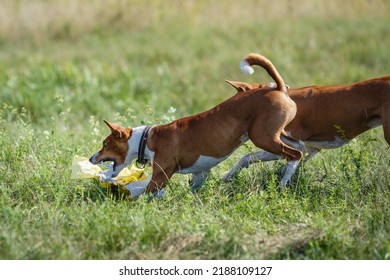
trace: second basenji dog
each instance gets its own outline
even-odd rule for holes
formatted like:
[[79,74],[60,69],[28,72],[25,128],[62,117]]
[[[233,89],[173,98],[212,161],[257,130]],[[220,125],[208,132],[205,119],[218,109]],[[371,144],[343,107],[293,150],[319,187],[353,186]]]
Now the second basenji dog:
[[[299,146],[292,145],[305,153],[305,161],[311,158],[322,149],[330,149],[340,147],[352,139],[368,130],[383,124],[384,138],[390,145],[390,75],[345,85],[331,86],[311,86],[300,88],[288,88],[289,95],[295,102],[297,106],[297,113],[294,119],[287,125],[285,129],[289,136],[299,140]],[[259,151],[259,152],[247,154],[224,176],[223,180],[229,181],[242,169],[256,162],[280,159],[280,155],[274,154],[267,151]],[[253,73],[253,70],[247,70],[252,65],[258,65],[262,67],[267,67],[263,60],[263,56],[252,53],[245,57],[241,65],[241,70],[246,73]],[[264,89],[275,86],[272,84],[251,84],[243,82],[237,82],[227,81],[239,92],[250,92],[257,88]],[[294,165],[287,163],[288,176],[292,176],[298,166],[294,161]],[[284,177],[288,182],[292,178]]]

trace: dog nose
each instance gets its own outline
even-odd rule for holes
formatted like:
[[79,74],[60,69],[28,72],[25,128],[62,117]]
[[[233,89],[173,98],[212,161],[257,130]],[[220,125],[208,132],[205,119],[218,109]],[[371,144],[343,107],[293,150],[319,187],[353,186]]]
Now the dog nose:
[[94,155],[89,158],[89,162],[93,164],[96,164],[95,155]]

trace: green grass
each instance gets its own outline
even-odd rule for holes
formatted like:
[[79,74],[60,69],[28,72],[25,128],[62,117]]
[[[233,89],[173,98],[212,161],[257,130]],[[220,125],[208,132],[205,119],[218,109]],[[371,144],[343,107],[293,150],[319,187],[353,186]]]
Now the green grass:
[[[179,5],[168,7],[157,1],[151,1],[147,11],[143,1],[131,1],[132,7],[113,24],[108,20],[122,7],[115,1],[110,1],[110,13],[96,2],[87,10],[89,2],[80,1],[77,7],[88,12],[88,22],[82,22],[76,14],[71,14],[61,1],[45,1],[33,9],[24,1],[8,2],[9,17],[1,17],[0,42],[0,248],[0,259],[390,259],[390,153],[380,128],[370,131],[340,149],[322,152],[302,167],[288,190],[282,193],[277,190],[282,162],[258,164],[242,172],[233,183],[224,183],[219,179],[252,146],[239,148],[230,158],[214,169],[203,188],[196,194],[190,193],[187,176],[175,174],[168,187],[168,195],[162,200],[148,201],[143,195],[136,201],[116,199],[95,180],[70,180],[71,162],[75,154],[90,156],[100,148],[101,141],[109,133],[101,119],[115,121],[127,126],[162,123],[208,109],[235,93],[224,83],[224,79],[267,82],[271,79],[259,68],[252,78],[239,73],[238,62],[249,52],[260,52],[271,59],[289,85],[296,87],[314,84],[341,84],[389,74],[390,10],[388,1],[347,1],[343,7],[336,1],[294,1],[295,7],[288,1],[246,1],[245,5],[234,1],[186,1]],[[12,13],[30,8],[32,26],[27,29],[24,16],[11,25]],[[53,25],[53,13],[44,17],[36,11],[46,11],[64,6],[64,12]],[[132,16],[141,12],[144,22]]]

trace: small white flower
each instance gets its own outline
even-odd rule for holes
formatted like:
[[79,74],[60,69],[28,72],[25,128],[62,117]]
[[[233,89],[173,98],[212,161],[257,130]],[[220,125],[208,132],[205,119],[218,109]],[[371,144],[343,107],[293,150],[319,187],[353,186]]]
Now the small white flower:
[[168,110],[169,115],[170,114],[174,114],[176,112],[176,108],[175,108],[171,106]]
[[161,118],[163,122],[170,122],[171,120],[171,118],[166,115],[163,115]]
[[99,136],[100,132],[98,128],[96,127],[94,127],[93,130],[93,135],[98,136]]
[[49,140],[49,138],[51,134],[52,133],[46,130],[42,132],[44,133],[43,134],[47,140],[48,138]]

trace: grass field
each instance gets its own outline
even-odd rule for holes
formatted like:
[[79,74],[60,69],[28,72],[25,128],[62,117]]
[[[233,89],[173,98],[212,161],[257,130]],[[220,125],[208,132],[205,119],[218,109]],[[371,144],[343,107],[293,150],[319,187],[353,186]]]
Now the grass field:
[[196,194],[190,193],[187,176],[175,174],[168,187],[168,195],[162,200],[148,201],[145,195],[135,201],[116,199],[94,180],[70,180],[72,158],[77,154],[89,157],[100,148],[102,140],[109,132],[102,120],[107,119],[128,126],[162,123],[208,109],[234,94],[234,90],[224,83],[224,79],[265,82],[271,79],[259,68],[251,78],[239,72],[238,63],[248,52],[259,52],[270,58],[290,86],[297,87],[315,84],[342,84],[390,74],[390,1],[303,1],[170,1],[100,1],[4,0],[0,10],[0,259],[390,259],[390,151],[380,128],[370,131],[340,149],[323,152],[303,166],[294,178],[292,186],[285,192],[278,192],[279,169],[284,162],[259,164],[243,171],[233,183],[223,183],[220,179],[251,146],[240,147],[230,158],[214,169],[203,188]]

